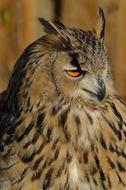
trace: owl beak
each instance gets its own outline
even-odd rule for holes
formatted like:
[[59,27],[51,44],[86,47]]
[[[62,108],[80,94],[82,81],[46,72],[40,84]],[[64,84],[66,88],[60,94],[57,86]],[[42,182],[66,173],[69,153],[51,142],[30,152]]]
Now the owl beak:
[[98,77],[97,82],[98,86],[97,90],[97,94],[96,94],[99,101],[102,101],[104,99],[106,92],[106,90],[104,82],[102,78],[100,77]]
[[102,101],[104,98],[106,94],[106,89],[105,84],[101,76],[97,76],[99,77],[95,78],[94,89],[93,91],[87,88],[83,88],[82,86],[82,90],[83,90],[88,93],[91,97],[93,97],[99,101]]

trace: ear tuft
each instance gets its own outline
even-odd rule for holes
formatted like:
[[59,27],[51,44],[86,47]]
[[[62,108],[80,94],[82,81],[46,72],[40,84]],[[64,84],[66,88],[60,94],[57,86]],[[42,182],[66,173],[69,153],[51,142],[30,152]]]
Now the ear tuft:
[[72,46],[69,36],[68,36],[66,31],[64,30],[66,29],[65,25],[64,25],[58,21],[56,21],[50,22],[42,18],[40,18],[38,19],[43,26],[46,33],[51,34],[57,37],[58,40],[59,38],[59,43],[60,41],[62,45],[66,50],[67,48],[67,50],[72,48]]
[[48,21],[42,18],[38,18],[38,19],[43,26],[45,31],[45,32],[50,33],[55,35],[59,35],[60,33],[59,29],[56,27],[56,25],[51,22]]
[[94,32],[98,38],[104,40],[105,28],[105,18],[103,10],[100,8],[99,8],[97,20],[96,25],[93,31],[94,31]]
[[53,23],[60,29],[65,30],[66,28],[66,26],[64,24],[57,20],[54,20]]

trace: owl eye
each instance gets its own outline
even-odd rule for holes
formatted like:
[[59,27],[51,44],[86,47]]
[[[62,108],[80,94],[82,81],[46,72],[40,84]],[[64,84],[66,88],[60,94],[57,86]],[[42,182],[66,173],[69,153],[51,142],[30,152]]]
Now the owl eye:
[[79,77],[82,73],[83,72],[79,69],[75,69],[77,70],[65,70],[66,74],[71,77]]

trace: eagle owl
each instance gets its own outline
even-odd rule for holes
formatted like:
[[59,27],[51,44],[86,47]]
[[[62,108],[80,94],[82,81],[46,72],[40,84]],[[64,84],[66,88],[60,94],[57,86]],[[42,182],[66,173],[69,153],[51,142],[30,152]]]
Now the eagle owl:
[[58,22],[49,22],[41,18],[39,19],[45,30],[46,34],[27,47],[15,65],[7,90],[0,95],[0,190],[96,190],[126,190],[126,107],[122,100],[114,89],[112,80],[111,71],[108,61],[107,51],[104,45],[105,17],[102,10],[99,8],[99,14],[96,25],[92,31],[87,31],[76,28],[69,28]]

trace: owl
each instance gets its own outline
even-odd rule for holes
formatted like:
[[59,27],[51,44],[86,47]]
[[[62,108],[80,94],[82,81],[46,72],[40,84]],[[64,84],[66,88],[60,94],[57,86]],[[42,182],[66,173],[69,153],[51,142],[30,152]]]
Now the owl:
[[16,63],[6,91],[0,95],[0,190],[96,190],[126,190],[126,106],[113,87],[113,83],[110,65],[109,64],[107,51],[104,45],[105,19],[102,9],[99,9],[99,12],[96,25],[92,31],[88,31],[77,28],[73,28],[67,27],[59,22],[50,22],[41,18],[39,19],[44,28],[46,34],[42,37],[34,42],[26,48]]

